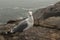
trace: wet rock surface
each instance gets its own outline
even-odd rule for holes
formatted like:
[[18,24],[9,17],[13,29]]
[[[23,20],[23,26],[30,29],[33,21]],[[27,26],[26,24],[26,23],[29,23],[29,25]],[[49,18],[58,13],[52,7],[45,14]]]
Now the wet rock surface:
[[[34,26],[26,31],[25,31],[21,33],[20,32],[18,33],[7,35],[0,35],[0,40],[60,40],[60,2],[59,2],[54,5],[41,9],[38,10],[33,14],[35,23],[34,22]],[[7,24],[1,25],[0,26],[0,30],[5,30],[7,27],[7,30],[13,26],[14,26],[15,22],[18,22],[15,20],[16,21],[11,20],[13,21],[10,20]],[[6,27],[5,28],[5,26],[6,26]]]

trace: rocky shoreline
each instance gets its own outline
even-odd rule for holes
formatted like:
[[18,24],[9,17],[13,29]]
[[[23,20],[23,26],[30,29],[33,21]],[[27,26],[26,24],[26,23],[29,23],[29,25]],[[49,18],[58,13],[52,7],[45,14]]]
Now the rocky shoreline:
[[[46,8],[38,9],[36,12],[34,12],[33,16],[34,16],[34,21],[35,21],[34,26],[32,28],[28,29],[28,30],[21,33],[15,33],[15,34],[11,34],[11,35],[0,35],[0,40],[60,40],[60,2],[57,3],[53,5],[46,7]],[[8,22],[8,25],[11,21]],[[15,23],[16,21],[13,21]],[[7,27],[9,27],[7,26]],[[6,24],[7,25],[7,24]],[[0,29],[1,29],[1,28]]]

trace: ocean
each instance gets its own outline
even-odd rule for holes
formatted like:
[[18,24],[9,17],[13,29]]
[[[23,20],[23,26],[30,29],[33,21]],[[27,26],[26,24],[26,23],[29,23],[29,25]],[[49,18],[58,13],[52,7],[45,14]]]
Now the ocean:
[[38,9],[46,7],[50,5],[54,4],[60,0],[0,0],[0,23],[5,23],[9,20],[14,19],[21,17],[27,17],[28,15],[28,11],[26,10],[30,10],[29,9],[33,11],[34,12]]

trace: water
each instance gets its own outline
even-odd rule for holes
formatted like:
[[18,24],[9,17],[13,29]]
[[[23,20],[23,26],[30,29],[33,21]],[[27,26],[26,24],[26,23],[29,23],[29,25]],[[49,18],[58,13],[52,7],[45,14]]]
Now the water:
[[57,2],[58,1],[60,0],[0,0],[0,21],[1,23],[5,23],[9,20],[11,19],[15,19],[21,16],[24,17],[26,17],[28,12],[24,9],[30,9],[34,11],[40,8],[43,8],[49,6],[51,4],[53,4]]

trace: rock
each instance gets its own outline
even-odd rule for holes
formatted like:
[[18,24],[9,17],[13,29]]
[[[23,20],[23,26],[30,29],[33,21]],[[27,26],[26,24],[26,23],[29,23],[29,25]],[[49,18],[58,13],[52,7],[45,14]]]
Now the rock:
[[6,23],[9,24],[18,24],[19,21],[22,21],[20,20],[10,20]]
[[1,34],[0,36],[0,40],[5,40],[3,36]]
[[[47,27],[51,27],[54,28],[55,26],[56,28],[60,28],[60,25],[59,24],[60,22],[59,20],[60,20],[60,2],[57,3],[53,5],[49,6],[45,8],[39,9],[36,12],[35,11],[33,15],[34,16],[34,21],[35,21],[34,25],[40,25],[40,26],[43,26],[46,27],[47,26]],[[53,20],[53,21],[50,21]],[[47,20],[49,20],[47,21]],[[56,19],[57,19],[57,20]],[[49,21],[49,22],[48,21]],[[52,22],[53,22],[53,23]],[[52,24],[51,24],[52,23]],[[59,26],[58,25],[59,25]],[[57,27],[56,27],[57,26]]]
[[32,27],[32,28],[28,30],[21,33],[17,33],[12,35],[3,35],[3,38],[6,40],[59,40],[60,38],[60,31],[59,30],[51,29],[40,27]]
[[27,18],[28,17],[20,17],[14,20],[9,20],[8,19],[7,24],[17,24],[21,21]]

